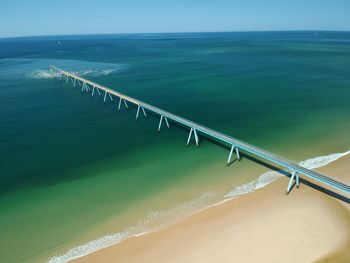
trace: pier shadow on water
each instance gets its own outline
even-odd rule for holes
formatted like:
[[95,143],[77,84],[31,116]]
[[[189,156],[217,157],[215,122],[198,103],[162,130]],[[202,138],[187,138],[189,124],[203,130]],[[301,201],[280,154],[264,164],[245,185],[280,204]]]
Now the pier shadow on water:
[[[314,183],[306,179],[300,177],[300,183],[305,185],[330,196],[346,203],[350,205],[350,198],[338,193],[328,189],[320,185]],[[291,173],[278,167],[256,158],[246,154],[240,151],[240,159],[246,159],[256,163],[280,174],[290,178],[292,175]],[[200,136],[202,134],[198,131],[199,139],[199,147],[202,141],[207,141],[216,145],[226,150],[230,151],[231,147],[230,145],[226,145],[221,142],[216,140],[212,138]],[[175,126],[180,129],[188,133],[189,133],[189,127],[180,124],[176,122],[172,122],[169,118],[169,124]],[[229,167],[240,160],[236,157],[231,160],[231,161],[225,165]],[[159,119],[159,115],[152,112],[146,112],[151,116]],[[285,193],[288,195],[295,187],[296,183],[294,182],[289,193]],[[133,108],[138,108],[132,104],[128,107]]]
[[[323,186],[314,183],[304,178],[300,178],[300,183],[301,183],[330,196],[346,203],[350,205],[350,198],[338,193],[323,187]],[[279,168],[276,166],[246,154],[240,151],[240,159],[246,159],[256,163],[280,174],[289,177],[293,176],[289,172]],[[228,151],[231,149],[231,145],[226,145],[219,141],[214,138],[204,136],[200,136],[201,132],[197,130],[199,141],[198,147],[200,146],[202,141],[206,141],[214,144]],[[170,119],[168,119],[169,125],[177,128],[182,130],[188,134],[191,128],[177,122],[174,122]],[[133,103],[128,103],[128,108],[124,107],[126,106],[122,104],[121,111],[130,112],[134,113],[136,118],[136,113],[137,105],[131,104]],[[141,116],[144,114],[140,111],[139,118],[157,118],[159,122],[160,117],[157,113],[146,110],[148,116]],[[108,97],[108,103],[102,103],[106,106],[109,106],[109,104],[118,104],[118,98],[114,97],[114,101],[109,101]],[[229,167],[240,160],[236,157],[231,160],[231,161],[225,165]],[[294,182],[288,194],[296,187],[296,183]],[[161,127],[165,129],[166,124],[164,120]],[[191,136],[190,144],[187,146],[191,146],[193,142]],[[101,100],[103,96],[97,96],[97,98]]]
[[[347,197],[343,195],[328,189],[320,185],[314,183],[306,179],[300,177],[300,183],[312,188],[325,194],[332,197],[344,202],[348,204],[350,204],[350,198]],[[245,158],[256,163],[276,172],[280,173],[282,175],[286,176],[290,178],[292,174],[275,166],[263,161],[248,155],[242,153],[240,158]],[[295,180],[289,192],[285,194],[289,195],[296,186]]]

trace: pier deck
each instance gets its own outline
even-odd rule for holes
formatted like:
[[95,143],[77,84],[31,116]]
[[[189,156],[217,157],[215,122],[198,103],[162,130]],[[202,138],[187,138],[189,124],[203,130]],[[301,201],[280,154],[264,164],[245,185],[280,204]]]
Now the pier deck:
[[78,76],[64,70],[51,66],[50,71],[60,78],[65,78],[67,84],[70,79],[74,84],[75,87],[77,81],[81,86],[83,91],[88,91],[92,88],[92,97],[96,89],[99,94],[104,92],[104,102],[106,102],[107,94],[112,101],[114,96],[120,99],[118,107],[119,110],[123,102],[127,108],[128,107],[127,102],[134,104],[137,108],[136,120],[138,118],[140,109],[146,117],[146,112],[148,111],[160,116],[160,120],[158,130],[160,129],[163,121],[164,120],[169,128],[169,121],[182,125],[190,129],[190,131],[187,143],[188,144],[193,134],[197,147],[199,142],[198,133],[202,136],[210,138],[225,144],[231,148],[228,160],[229,163],[234,152],[239,160],[241,151],[246,154],[261,158],[262,160],[267,161],[286,169],[291,173],[291,178],[287,188],[288,193],[291,189],[294,181],[294,179],[298,187],[300,182],[299,176],[301,175],[307,177],[330,187],[341,191],[347,194],[350,194],[350,186],[323,174],[317,172],[303,167],[294,162],[270,152],[240,140],[184,118],[144,102],[131,97],[109,88]]

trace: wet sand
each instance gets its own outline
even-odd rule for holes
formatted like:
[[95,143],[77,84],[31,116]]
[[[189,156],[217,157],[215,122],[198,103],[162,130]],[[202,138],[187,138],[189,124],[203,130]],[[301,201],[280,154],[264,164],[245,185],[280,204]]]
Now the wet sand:
[[[231,200],[223,204],[212,207],[191,216],[171,226],[153,233],[132,238],[120,243],[75,260],[75,262],[314,262],[343,262],[350,257],[349,253],[350,245],[350,205],[303,184],[298,189],[294,188],[289,195],[284,194],[289,178],[283,177],[273,183],[257,191]],[[350,183],[350,158],[347,156],[317,170],[338,178],[345,182]]]

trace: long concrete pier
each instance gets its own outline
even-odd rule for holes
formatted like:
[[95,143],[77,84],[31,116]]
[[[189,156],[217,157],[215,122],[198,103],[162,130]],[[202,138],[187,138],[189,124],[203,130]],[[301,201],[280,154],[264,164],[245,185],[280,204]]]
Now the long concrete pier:
[[119,99],[118,110],[124,105],[128,109],[128,103],[134,104],[137,108],[136,119],[138,119],[141,110],[145,117],[147,111],[160,116],[158,128],[160,130],[164,121],[169,129],[169,121],[183,126],[189,128],[189,133],[187,146],[194,137],[196,145],[199,146],[199,139],[198,134],[205,137],[221,142],[231,148],[227,162],[231,163],[233,153],[240,159],[240,152],[262,159],[287,170],[291,174],[289,183],[287,187],[287,193],[289,193],[294,183],[299,187],[300,183],[300,175],[309,178],[325,185],[331,188],[339,190],[350,195],[350,186],[344,183],[325,175],[303,167],[294,162],[265,150],[230,136],[214,130],[161,109],[144,102],[128,96],[112,89],[83,78],[61,69],[51,66],[50,71],[53,76],[64,80],[67,84],[70,80],[75,88],[77,84],[81,87],[81,91],[91,91],[92,97],[96,92],[103,97],[103,102],[106,102],[107,98],[113,101],[115,98]]

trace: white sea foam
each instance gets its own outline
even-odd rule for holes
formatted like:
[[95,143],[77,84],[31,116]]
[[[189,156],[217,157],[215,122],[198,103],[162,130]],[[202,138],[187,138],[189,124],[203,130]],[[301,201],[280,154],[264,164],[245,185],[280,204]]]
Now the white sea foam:
[[[246,194],[253,191],[263,187],[274,181],[283,175],[277,172],[273,171],[269,171],[261,175],[255,180],[251,182],[238,186],[225,195],[226,198],[231,198]],[[321,156],[313,158],[300,162],[299,165],[305,168],[310,169],[315,169],[326,165],[350,153],[349,151],[342,153],[336,153],[324,156]]]
[[349,154],[350,154],[350,149],[349,151],[342,153],[336,153],[325,156],[322,156],[313,158],[300,162],[300,166],[301,166],[308,169],[315,169],[326,165],[340,158]]
[[[101,249],[118,243],[130,237],[143,235],[157,230],[184,216],[205,208],[215,206],[223,203],[233,198],[252,192],[269,184],[282,176],[280,173],[271,171],[263,174],[253,181],[236,187],[224,196],[224,200],[217,201],[218,197],[215,193],[207,192],[192,201],[179,205],[171,209],[164,211],[155,211],[150,213],[134,227],[127,228],[124,231],[109,235],[107,235],[80,246],[74,247],[65,254],[51,258],[47,263],[64,263],[91,253]],[[300,162],[300,165],[309,169],[315,169],[326,165],[346,155],[350,154],[350,151],[342,153],[336,153],[325,156],[321,156],[313,158]]]
[[47,79],[52,78],[52,75],[51,75],[49,70],[35,70],[31,72],[26,74],[25,77],[25,78],[30,79]]
[[[76,71],[72,71],[73,74],[80,76],[93,76],[91,77],[106,76],[112,74],[118,71],[118,68],[103,68],[99,69],[85,69]],[[58,76],[56,75],[58,74],[51,75],[49,70],[41,69],[43,70],[35,70],[29,73],[25,74],[25,78],[30,79],[47,79]]]
[[86,69],[78,71],[73,71],[73,74],[80,76],[91,76],[95,77],[100,76],[106,76],[111,74],[119,70],[117,69],[119,68],[108,68],[104,69],[103,68],[99,69]]
[[125,64],[113,63],[109,63],[86,61],[77,60],[55,59],[27,59],[12,58],[4,60],[10,65],[7,67],[1,67],[0,72],[1,78],[10,79],[48,79],[52,77],[49,70],[50,65],[54,65],[58,67],[81,76],[93,77],[104,76],[115,74],[120,72],[126,70],[129,66]]
[[134,227],[130,227],[120,232],[113,234],[104,236],[100,238],[79,246],[73,248],[63,255],[54,257],[49,260],[48,263],[61,263],[70,261],[109,246],[114,245],[130,237],[143,235],[157,230],[162,227],[164,227],[180,217],[183,217],[194,211],[198,211],[199,209],[203,209],[203,207],[217,196],[215,193],[210,192],[206,192],[199,197],[194,199],[189,202],[182,204],[168,210],[162,211],[154,211],[150,213]]
[[261,188],[265,186],[279,178],[282,175],[277,172],[271,171],[270,171],[261,175],[255,180],[251,182],[238,186],[236,186],[236,187],[224,196],[227,198],[231,198],[246,194],[252,192],[257,189]]

